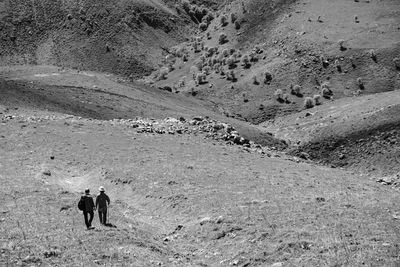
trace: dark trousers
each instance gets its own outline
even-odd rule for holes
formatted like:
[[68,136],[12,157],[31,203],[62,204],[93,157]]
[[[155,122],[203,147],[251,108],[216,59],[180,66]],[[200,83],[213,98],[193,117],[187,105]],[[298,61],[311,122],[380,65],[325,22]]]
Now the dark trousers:
[[101,224],[105,225],[107,220],[107,210],[106,208],[100,209],[99,207],[98,212],[99,216],[99,220]]
[[[87,228],[91,227],[92,221],[93,221],[94,213],[93,211],[83,211],[85,222]],[[89,219],[88,217],[89,214]]]

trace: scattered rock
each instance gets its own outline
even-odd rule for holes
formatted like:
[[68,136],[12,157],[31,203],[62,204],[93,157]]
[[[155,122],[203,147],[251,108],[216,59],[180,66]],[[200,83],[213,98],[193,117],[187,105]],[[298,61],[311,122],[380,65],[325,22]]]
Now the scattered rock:
[[273,264],[269,267],[282,267],[284,263],[282,262],[278,262]]
[[66,206],[62,206],[60,209],[60,212],[66,210],[70,210],[72,208],[71,205],[64,205]]
[[200,225],[205,225],[203,224],[210,223],[212,221],[210,217],[206,217],[200,220]]
[[45,170],[41,173],[46,176],[51,176],[51,171],[49,170]]
[[46,251],[42,254],[46,257],[45,258],[55,257],[59,256],[60,252],[61,251],[55,250],[49,250],[47,251]]
[[223,216],[219,216],[215,221],[216,224],[219,224],[223,222],[224,220]]
[[316,197],[316,201],[319,203],[327,201],[324,199],[326,198],[321,197]]

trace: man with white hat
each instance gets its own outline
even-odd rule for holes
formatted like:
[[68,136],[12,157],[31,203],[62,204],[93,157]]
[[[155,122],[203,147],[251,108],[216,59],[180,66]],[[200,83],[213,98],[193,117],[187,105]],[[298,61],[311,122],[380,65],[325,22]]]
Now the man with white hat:
[[107,206],[110,205],[110,198],[105,194],[105,190],[103,186],[100,186],[99,190],[101,194],[96,197],[96,208],[98,209],[99,219],[101,224],[106,225],[107,217]]

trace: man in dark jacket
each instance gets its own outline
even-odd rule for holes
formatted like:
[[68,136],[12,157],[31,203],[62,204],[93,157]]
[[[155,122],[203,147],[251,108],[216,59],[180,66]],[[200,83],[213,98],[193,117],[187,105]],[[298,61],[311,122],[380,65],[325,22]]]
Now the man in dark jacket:
[[98,208],[99,219],[101,224],[106,225],[107,217],[107,206],[110,205],[110,198],[105,194],[105,190],[103,186],[102,185],[99,189],[100,193],[101,194],[96,197],[96,208]]
[[[96,209],[94,203],[93,198],[90,194],[90,190],[88,189],[89,188],[85,189],[85,195],[81,197],[84,199],[85,207],[85,208],[83,211],[85,222],[87,229],[93,229],[95,228],[91,226],[94,215],[94,210]],[[88,217],[89,214],[89,219]]]

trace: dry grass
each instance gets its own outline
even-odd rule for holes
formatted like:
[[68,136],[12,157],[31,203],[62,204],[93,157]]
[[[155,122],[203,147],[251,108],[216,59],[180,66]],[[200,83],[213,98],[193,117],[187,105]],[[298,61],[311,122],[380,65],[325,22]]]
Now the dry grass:
[[[0,133],[5,137],[1,162],[3,169],[1,175],[1,200],[5,213],[1,213],[1,230],[2,264],[15,265],[24,261],[41,263],[45,265],[111,265],[126,264],[140,266],[155,265],[159,262],[169,265],[221,265],[235,264],[253,266],[284,262],[286,266],[356,266],[365,265],[394,266],[398,260],[399,230],[391,215],[398,207],[399,200],[395,192],[381,187],[368,179],[341,170],[328,168],[250,153],[241,148],[205,141],[202,136],[186,135],[182,136],[138,134],[132,129],[94,121],[80,120],[73,122],[54,121],[31,124],[21,129],[18,121],[9,121]],[[94,188],[101,183],[106,186],[112,200],[110,220],[119,228],[101,228],[95,216],[96,230],[86,232],[81,214],[75,209],[79,194],[75,190],[88,186]],[[51,176],[39,175],[44,167],[52,172]],[[199,224],[204,217],[210,218],[207,223]],[[54,160],[49,159],[50,155],[56,156]]]

